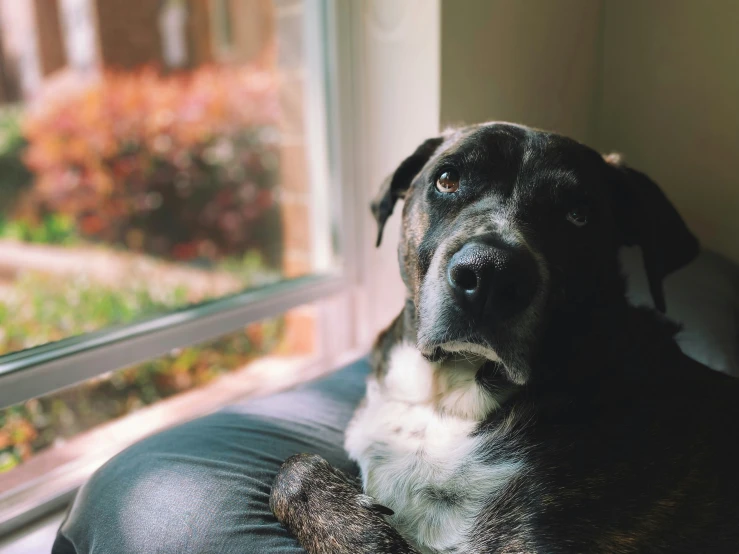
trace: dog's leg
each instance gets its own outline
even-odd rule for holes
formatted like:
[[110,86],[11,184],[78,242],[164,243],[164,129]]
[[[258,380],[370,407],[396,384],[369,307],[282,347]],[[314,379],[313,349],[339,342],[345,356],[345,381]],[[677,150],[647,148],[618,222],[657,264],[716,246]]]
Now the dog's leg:
[[301,454],[289,458],[282,466],[275,479],[270,497],[270,508],[281,523],[298,538],[301,545],[311,554],[418,554],[382,516],[392,514],[391,510],[375,503],[369,496],[362,494],[361,487],[318,455]]

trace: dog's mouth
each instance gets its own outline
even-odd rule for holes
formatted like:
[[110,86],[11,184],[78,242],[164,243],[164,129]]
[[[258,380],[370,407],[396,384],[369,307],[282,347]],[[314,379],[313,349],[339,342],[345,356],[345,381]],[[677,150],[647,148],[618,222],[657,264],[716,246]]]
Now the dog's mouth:
[[455,341],[443,343],[421,353],[430,361],[438,363],[449,363],[453,365],[467,368],[472,367],[476,369],[476,378],[479,384],[492,391],[500,391],[508,388],[512,381],[510,374],[498,355],[493,349],[473,342]]
[[433,344],[418,344],[419,349],[424,356],[431,361],[441,361],[451,358],[462,358],[469,362],[473,363],[477,362],[480,366],[488,362],[498,364],[502,364],[501,358],[495,350],[489,346],[476,341],[466,340],[453,340],[441,343]]
[[495,350],[488,346],[474,342],[462,341],[447,341],[436,348],[438,348],[445,352],[451,353],[466,354],[476,356],[491,362],[500,362],[501,358]]
[[488,362],[500,363],[501,359],[497,352],[490,347],[476,342],[471,342],[459,340],[445,342],[440,344],[421,346],[420,349],[423,355],[432,360],[439,360],[453,356],[458,356],[463,357],[470,361]]
[[[419,349],[423,356],[431,362],[442,363],[446,362],[453,363],[462,363],[467,366],[472,365],[477,366],[481,374],[494,375],[497,382],[504,374],[508,381],[518,385],[524,384],[527,379],[527,372],[521,372],[520,367],[515,358],[507,359],[499,354],[496,350],[484,341],[467,338],[434,343],[418,344]],[[513,361],[513,365],[508,364]]]

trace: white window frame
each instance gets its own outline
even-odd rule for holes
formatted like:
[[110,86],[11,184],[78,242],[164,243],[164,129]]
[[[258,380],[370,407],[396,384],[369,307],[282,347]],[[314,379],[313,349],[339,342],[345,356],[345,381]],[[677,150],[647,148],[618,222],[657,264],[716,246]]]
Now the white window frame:
[[[382,179],[424,139],[438,133],[440,81],[440,0],[305,0],[308,71],[318,72],[326,86],[307,87],[308,132],[312,155],[323,156],[327,163],[314,169],[313,179],[329,179],[328,195],[317,209],[331,205],[332,239],[339,249],[341,262],[336,270],[247,291],[128,325],[79,336],[0,357],[0,408],[165,354],[173,349],[207,341],[238,330],[251,323],[278,315],[301,305],[319,303],[319,363],[330,364],[365,353],[377,333],[403,306],[405,289],[398,275],[396,249],[400,217],[395,217],[386,228],[383,247],[374,249],[375,225],[369,214],[369,203]],[[0,537],[26,523],[66,504],[98,465],[89,464],[39,505],[28,506],[7,519],[0,519]],[[0,508],[18,499],[0,491]],[[322,261],[326,259],[326,243],[319,246]],[[316,48],[323,36],[325,48]]]

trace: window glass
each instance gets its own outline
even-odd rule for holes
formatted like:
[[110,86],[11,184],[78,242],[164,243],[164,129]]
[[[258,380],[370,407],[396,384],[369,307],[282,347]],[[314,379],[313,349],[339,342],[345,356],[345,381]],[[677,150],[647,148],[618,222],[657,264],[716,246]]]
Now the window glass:
[[326,162],[308,152],[313,132],[303,118],[311,103],[304,80],[321,78],[303,47],[304,7],[302,1],[235,0],[47,0],[40,2],[0,1],[0,354],[127,322],[247,288],[329,270],[336,262],[329,243],[328,208],[316,204],[329,195],[319,193],[316,166]]

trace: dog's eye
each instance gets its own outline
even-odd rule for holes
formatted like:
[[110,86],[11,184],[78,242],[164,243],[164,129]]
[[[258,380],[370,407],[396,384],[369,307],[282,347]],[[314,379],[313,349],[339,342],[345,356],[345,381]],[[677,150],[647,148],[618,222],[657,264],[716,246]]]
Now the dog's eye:
[[567,220],[571,223],[578,227],[582,227],[588,223],[589,215],[589,211],[586,207],[582,206],[569,211],[567,215]]
[[436,182],[436,187],[439,192],[446,193],[454,193],[459,189],[460,183],[458,174],[453,170],[445,170],[438,178]]

